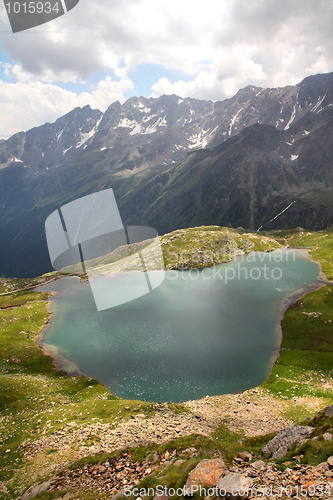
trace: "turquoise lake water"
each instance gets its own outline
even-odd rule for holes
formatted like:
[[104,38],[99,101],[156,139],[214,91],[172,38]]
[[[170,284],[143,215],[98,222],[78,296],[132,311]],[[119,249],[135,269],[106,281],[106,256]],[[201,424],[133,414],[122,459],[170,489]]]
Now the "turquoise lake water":
[[[64,367],[71,371],[76,369],[90,377],[97,378],[114,394],[124,398],[151,401],[169,401],[178,402],[210,395],[239,392],[258,385],[266,379],[278,354],[281,337],[280,328],[281,312],[290,296],[319,281],[319,266],[298,250],[284,250],[268,253],[253,252],[247,256],[237,257],[233,262],[202,270],[180,271],[167,271],[165,280],[157,289],[135,300],[104,311],[97,311],[89,283],[80,284],[74,279],[66,279],[66,285],[53,299],[51,321],[43,336],[45,351],[55,354],[55,358]],[[50,284],[48,289],[55,290],[55,284]]]

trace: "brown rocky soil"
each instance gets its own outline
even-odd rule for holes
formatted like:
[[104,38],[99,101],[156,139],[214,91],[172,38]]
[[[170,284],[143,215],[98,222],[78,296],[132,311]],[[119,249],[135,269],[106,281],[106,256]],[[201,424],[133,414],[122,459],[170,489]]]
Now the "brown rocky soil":
[[[243,497],[248,499],[261,498],[265,499],[290,498],[297,500],[301,498],[311,498],[332,499],[333,491],[333,457],[317,466],[298,464],[286,468],[283,472],[277,469],[274,462],[267,463],[261,460],[254,460],[250,453],[239,453],[231,467],[227,468],[221,458],[210,460],[204,460],[189,474],[189,478],[183,490],[191,497],[191,490],[197,486],[205,487],[210,497],[216,498],[221,479],[228,477],[231,487],[237,488],[237,480],[242,479],[244,484],[251,485],[247,494]],[[197,454],[195,448],[159,455],[149,456],[141,463],[133,462],[130,453],[124,453],[116,459],[110,459],[106,462],[93,465],[85,465],[75,470],[67,470],[63,472],[55,479],[40,486],[49,490],[68,491],[64,498],[69,499],[78,497],[70,495],[79,489],[96,492],[96,498],[109,499],[116,495],[120,498],[126,498],[121,493],[135,486],[141,479],[156,471],[163,480],[163,471],[172,464],[181,469],[183,461],[178,458],[186,453],[192,457]],[[28,492],[20,500],[27,500],[31,497]],[[285,461],[284,466],[290,465]]]
[[[163,467],[163,460],[168,463],[166,457],[160,457],[157,463],[132,464],[130,456],[126,454],[125,447],[151,443],[164,443],[173,439],[193,434],[210,435],[222,422],[233,432],[243,432],[245,436],[257,436],[274,432],[293,423],[283,416],[290,407],[291,402],[275,398],[262,388],[256,388],[240,394],[206,397],[200,400],[185,402],[184,406],[187,411],[175,413],[165,404],[156,405],[156,412],[152,415],[136,414],[129,420],[120,419],[116,424],[105,423],[100,420],[93,423],[80,425],[75,422],[68,422],[65,427],[34,442],[27,445],[25,456],[34,468],[39,477],[43,477],[47,474],[54,474],[79,458],[103,452],[111,454],[115,450],[124,449],[122,470],[115,471],[113,465],[100,464],[99,468],[88,465],[78,471],[65,471],[61,484],[63,488],[68,482],[78,487],[81,483],[88,488],[106,484],[108,493],[113,492],[122,487],[124,479],[128,482],[129,475],[135,483],[157,467]],[[304,398],[303,405],[312,413],[322,408],[320,400]]]
[[[292,423],[281,415],[288,404],[271,396],[262,389],[253,389],[240,394],[209,397],[184,403],[188,411],[180,413],[175,413],[169,409],[167,405],[160,407],[152,417],[147,417],[143,414],[139,414],[126,421],[122,420],[114,427],[107,423],[99,422],[87,425],[78,425],[74,422],[67,423],[66,427],[48,436],[44,436],[30,446],[26,454],[27,458],[33,458],[41,452],[52,449],[58,450],[59,455],[67,455],[67,451],[73,451],[76,458],[101,452],[111,452],[125,446],[148,442],[162,443],[178,437],[193,434],[209,435],[223,421],[231,431],[243,431],[246,436],[253,436],[265,434],[275,431]],[[95,442],[91,445],[87,444],[90,440]],[[98,436],[98,442],[93,438]]]
[[[260,388],[246,391],[240,394],[233,394],[211,397],[207,397],[200,400],[187,402],[186,405],[191,411],[203,418],[209,418],[213,416],[216,419],[224,422],[231,431],[236,432],[242,431],[247,437],[261,435],[276,431],[280,428],[291,424],[291,422],[282,416],[289,405],[281,400],[273,397],[266,391]],[[318,410],[321,408],[319,404]]]

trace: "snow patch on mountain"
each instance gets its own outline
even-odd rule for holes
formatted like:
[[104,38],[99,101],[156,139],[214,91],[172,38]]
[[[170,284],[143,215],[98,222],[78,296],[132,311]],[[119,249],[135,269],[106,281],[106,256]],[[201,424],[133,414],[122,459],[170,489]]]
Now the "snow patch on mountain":
[[[115,128],[128,128],[132,129],[129,133],[129,135],[143,134],[141,135],[150,134],[156,132],[157,127],[166,127],[167,123],[166,116],[159,117],[155,123],[151,124],[144,128],[141,122],[140,124],[135,120],[130,120],[127,118],[123,118],[118,124]],[[150,117],[145,117],[143,123],[150,121],[152,118],[158,116],[154,115]]]
[[202,129],[201,131],[196,134],[192,134],[187,140],[193,144],[189,144],[188,148],[190,149],[197,148],[202,147],[200,148],[205,148],[215,131],[217,130],[218,126],[217,126],[212,130],[206,130]]
[[229,135],[230,137],[232,133],[232,129],[238,117],[238,116],[243,109],[242,107],[233,117],[230,122],[229,133]]
[[73,146],[68,147],[70,148],[64,150],[63,153],[64,156],[70,149],[72,149]]
[[158,114],[154,114],[152,115],[143,117],[143,120],[141,120],[145,123],[151,120],[156,117],[158,117]]
[[77,149],[84,145],[88,140],[94,136],[102,119],[102,116],[97,122],[95,126],[92,128],[90,132],[84,133],[81,132],[81,128],[80,131],[81,138],[80,140],[77,144],[76,147]]
[[151,109],[151,108],[146,107],[143,103],[139,102],[138,107],[139,107],[139,111],[143,113],[150,113]]
[[57,139],[58,143],[63,133],[63,130],[62,130],[56,134]]
[[276,219],[290,208],[296,201],[294,201],[291,203],[283,210],[270,220],[270,222],[274,221]]
[[188,141],[192,143],[188,146],[190,149],[195,148],[201,147],[204,148],[207,144],[207,140],[205,137],[205,136],[207,132],[203,130],[196,134],[192,134],[188,139]]
[[296,105],[294,105],[293,108],[292,114],[290,119],[284,129],[284,130],[288,130],[293,122],[296,116]]
[[132,124],[133,126],[133,128],[129,135],[134,135],[142,133],[142,127],[140,123],[137,123],[134,119]]
[[327,96],[327,92],[322,98],[320,96],[317,102],[314,107],[313,107],[311,111],[318,114],[321,110],[320,108],[318,111],[318,107],[319,108],[326,97]]

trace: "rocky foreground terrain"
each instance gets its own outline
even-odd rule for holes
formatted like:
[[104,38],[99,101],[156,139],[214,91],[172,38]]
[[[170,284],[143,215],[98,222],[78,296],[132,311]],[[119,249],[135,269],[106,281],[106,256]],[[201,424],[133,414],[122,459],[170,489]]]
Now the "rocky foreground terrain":
[[[136,408],[136,412],[130,420],[120,419],[116,426],[97,421],[89,425],[78,425],[75,421],[66,423],[66,428],[45,436],[27,447],[27,457],[31,458],[48,449],[56,449],[61,456],[69,450],[77,449],[76,458],[105,451],[109,452],[122,448],[139,444],[158,443],[164,443],[177,438],[191,434],[200,434],[208,436],[218,427],[223,419],[230,432],[243,432],[245,436],[251,437],[275,432],[284,426],[291,425],[291,421],[281,416],[285,406],[262,389],[253,389],[240,394],[209,397],[200,400],[187,402],[184,406],[188,411],[174,413],[167,404],[156,404],[156,411],[150,418],[144,413],[139,413],[140,405]],[[89,446],[85,444],[90,436],[98,436],[98,441]],[[45,425],[44,434],[48,433],[49,426]]]
[[[145,414],[138,414],[128,422],[123,422],[112,431],[108,426],[97,424],[81,430],[74,422],[68,424],[68,432],[59,433],[51,439],[43,439],[28,449],[32,457],[47,447],[53,446],[60,452],[75,443],[82,444],[90,432],[102,437],[99,446],[94,448],[94,452],[120,447],[122,440],[141,440],[127,443],[116,457],[111,456],[96,463],[90,463],[63,470],[49,480],[34,486],[24,493],[20,500],[29,500],[46,491],[56,494],[63,492],[66,499],[76,498],[75,491],[85,489],[96,492],[96,498],[125,498],[129,496],[166,499],[172,496],[192,497],[192,496],[235,499],[272,498],[314,498],[333,499],[333,456],[315,466],[301,463],[304,454],[297,454],[301,446],[311,441],[331,442],[333,438],[332,429],[321,434],[313,425],[289,425],[277,416],[280,409],[268,406],[272,403],[261,391],[256,390],[233,396],[210,398],[188,404],[189,408],[197,413],[174,415],[167,405],[162,406],[152,419],[145,419]],[[196,460],[200,455],[200,435],[211,432],[220,421],[222,408],[231,415],[231,407],[239,409],[233,411],[241,416],[234,418],[232,428],[236,425],[243,426],[245,436],[254,436],[285,424],[263,448],[258,456],[246,451],[238,452],[230,464],[226,463],[220,450],[213,450],[211,459]],[[167,449],[151,452],[141,461],[136,460],[129,448],[135,445],[147,445],[149,441],[166,442],[172,437],[196,431],[198,445],[183,449]],[[166,480],[172,468],[188,472],[185,484],[171,487]],[[333,405],[319,412],[309,424],[315,424],[322,419],[333,419]],[[289,450],[294,450],[296,454],[290,460],[278,461],[287,455]],[[252,407],[258,405],[259,413]],[[153,477],[152,484],[146,481]],[[248,428],[249,420],[254,424]],[[263,457],[272,459],[264,462]],[[253,396],[258,402],[254,403]]]
[[[201,493],[207,492],[207,496],[217,496],[218,490],[239,490],[240,495],[228,496],[226,498],[270,498],[293,497],[294,499],[308,497],[318,497],[332,500],[333,486],[333,457],[318,466],[297,465],[286,468],[284,472],[279,471],[272,462],[267,464],[264,460],[254,460],[250,453],[241,453],[236,457],[232,466],[227,468],[222,458],[203,460],[190,474],[186,484],[182,489],[184,496],[194,496],[190,493]],[[131,488],[135,492],[135,486],[139,481],[153,472],[157,472],[161,478],[166,467],[172,464],[177,467],[181,467],[185,461],[183,457],[194,457],[198,454],[196,448],[190,448],[182,451],[152,456],[141,464],[134,462],[130,453],[122,453],[117,460],[111,458],[103,464],[87,465],[75,470],[69,470],[60,474],[56,480],[43,483],[24,495],[21,500],[28,500],[31,496],[47,490],[58,491],[80,487],[87,487],[93,489],[106,498],[120,498],[128,496]],[[168,488],[155,488],[157,492],[162,489],[164,494],[154,496],[166,500]],[[241,492],[249,490],[247,495]]]

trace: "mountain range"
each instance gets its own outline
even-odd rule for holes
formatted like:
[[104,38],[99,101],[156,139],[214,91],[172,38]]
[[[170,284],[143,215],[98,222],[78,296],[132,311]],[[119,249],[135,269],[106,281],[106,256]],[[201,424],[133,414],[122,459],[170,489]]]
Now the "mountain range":
[[64,204],[90,193],[113,187],[123,224],[152,225],[161,233],[184,227],[206,224],[243,227],[252,231],[301,226],[315,231],[333,225],[333,73],[310,76],[297,85],[271,89],[247,86],[230,99],[216,102],[162,95],[158,98],[133,97],[123,104],[115,102],[103,113],[88,106],[77,108],[56,121],[14,135],[7,140],[0,141],[0,276],[32,276],[51,270],[45,238],[44,223],[50,213]]

